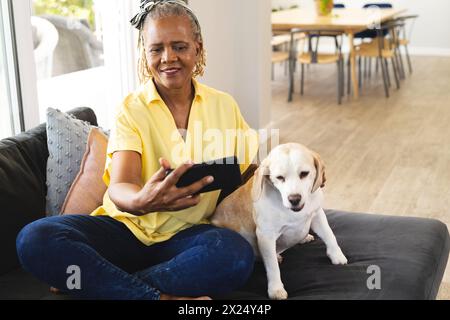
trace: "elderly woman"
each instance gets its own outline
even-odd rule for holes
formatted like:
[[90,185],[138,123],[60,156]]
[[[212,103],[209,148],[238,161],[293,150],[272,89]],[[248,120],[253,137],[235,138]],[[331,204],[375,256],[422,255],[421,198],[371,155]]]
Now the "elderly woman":
[[[245,284],[253,269],[254,258],[252,248],[241,236],[233,231],[212,226],[207,222],[217,206],[219,191],[197,194],[200,189],[212,182],[212,177],[207,177],[185,188],[176,188],[177,181],[191,166],[199,146],[194,136],[194,127],[201,127],[204,132],[211,129],[223,133],[231,129],[244,131],[249,129],[234,99],[228,95],[199,83],[193,78],[204,73],[205,56],[200,25],[192,10],[182,1],[144,1],[138,14],[130,21],[140,32],[139,44],[140,50],[139,70],[142,86],[127,97],[118,109],[108,146],[106,167],[103,179],[109,188],[104,196],[103,205],[89,215],[48,217],[34,222],[24,228],[17,238],[18,255],[24,268],[52,286],[81,298],[120,299],[173,299],[191,297],[207,298],[228,293]],[[236,139],[228,146],[215,149],[207,160],[236,155],[237,150],[243,145],[244,154],[240,163],[241,174],[248,168],[256,153],[250,145],[250,139]],[[81,278],[79,286],[68,288],[68,270],[74,266],[80,270]],[[206,147],[200,142],[201,155],[205,157]],[[176,168],[169,174],[165,174],[168,168]]]

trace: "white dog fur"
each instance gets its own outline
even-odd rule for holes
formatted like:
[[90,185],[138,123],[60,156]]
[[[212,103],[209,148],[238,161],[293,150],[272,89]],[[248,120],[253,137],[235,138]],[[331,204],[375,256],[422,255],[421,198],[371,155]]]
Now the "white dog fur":
[[263,161],[251,179],[244,185],[227,197],[220,203],[211,219],[212,224],[217,226],[231,229],[241,234],[252,246],[256,255],[262,258],[266,270],[268,282],[268,294],[271,299],[286,299],[288,295],[281,280],[279,264],[282,260],[280,253],[295,245],[309,242],[315,239],[309,234],[310,228],[324,241],[327,249],[327,254],[333,264],[347,264],[347,260],[340,248],[332,231],[322,208],[323,196],[322,188],[325,182],[324,166],[318,154],[299,144],[290,143],[276,146]]

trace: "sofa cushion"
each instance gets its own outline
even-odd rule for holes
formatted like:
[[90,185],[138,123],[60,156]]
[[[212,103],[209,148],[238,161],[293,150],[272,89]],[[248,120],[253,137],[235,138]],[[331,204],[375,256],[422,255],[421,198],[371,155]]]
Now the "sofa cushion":
[[106,160],[106,153],[108,141],[108,137],[96,128],[92,128],[89,134],[86,151],[83,157],[80,169],[66,197],[61,210],[61,214],[89,214],[101,205],[103,200],[103,196],[107,189],[107,187],[103,181],[102,177]]
[[[344,253],[350,262],[346,266],[333,266],[326,255],[326,248],[320,237],[310,243],[296,246],[283,253],[284,260],[281,265],[281,275],[290,299],[359,299],[435,299],[437,295],[447,262],[450,245],[449,235],[446,225],[437,220],[418,218],[352,213],[328,210],[327,215],[329,223]],[[260,262],[255,264],[255,271],[245,287],[229,296],[221,298],[238,299],[267,299],[267,281],[263,264]],[[381,289],[368,290],[367,281],[373,284],[369,277],[375,273],[368,266],[379,266],[381,276]]]
[[92,126],[87,122],[78,119],[56,109],[47,108],[47,144],[49,152],[49,157],[47,163],[47,177],[46,216],[53,216],[61,213],[61,209],[68,192],[80,168],[82,159],[85,153],[87,144],[88,136]]
[[[340,245],[349,260],[349,264],[345,266],[333,266],[327,257],[324,243],[319,239],[307,244],[294,246],[283,254],[284,260],[281,265],[281,275],[290,299],[435,299],[441,282],[448,257],[450,243],[448,230],[445,225],[437,220],[352,213],[330,210],[326,212],[331,227],[334,231]],[[16,271],[0,278],[0,299],[9,298],[61,299],[70,297],[62,295],[57,296],[50,294],[48,285],[41,284],[24,271]],[[253,273],[247,284],[239,290],[229,295],[215,298],[232,299],[267,299],[267,283],[265,271],[262,262],[257,262]],[[381,273],[381,289],[368,290],[367,281],[371,274],[366,271],[370,265],[379,266]]]
[[[26,132],[0,141],[0,213],[1,217],[0,230],[0,250],[1,254],[0,265],[0,275],[18,266],[15,244],[17,233],[27,224],[45,216],[46,172],[46,166],[48,155],[46,129],[47,125],[43,124]],[[81,119],[88,121],[93,125],[97,125],[96,115],[90,108],[77,108],[69,112]]]

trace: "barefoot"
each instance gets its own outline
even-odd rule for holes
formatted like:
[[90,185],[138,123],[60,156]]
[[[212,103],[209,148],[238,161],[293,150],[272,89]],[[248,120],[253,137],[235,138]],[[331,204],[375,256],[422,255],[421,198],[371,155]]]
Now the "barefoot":
[[50,287],[50,289],[49,289],[51,293],[56,294],[60,294],[61,292],[60,290],[54,287]]
[[212,300],[211,298],[207,296],[195,297],[184,297],[174,296],[166,294],[161,293],[160,296],[160,300]]

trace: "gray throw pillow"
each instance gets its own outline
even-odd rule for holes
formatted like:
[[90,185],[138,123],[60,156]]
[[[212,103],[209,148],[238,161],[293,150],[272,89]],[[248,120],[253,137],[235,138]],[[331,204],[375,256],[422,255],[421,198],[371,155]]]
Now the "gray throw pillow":
[[91,126],[88,122],[76,119],[75,117],[67,114],[56,109],[47,108],[47,142],[49,153],[49,157],[47,163],[47,186],[46,209],[46,215],[49,216],[59,215],[66,196],[80,168],[82,159],[87,147],[87,141]]

